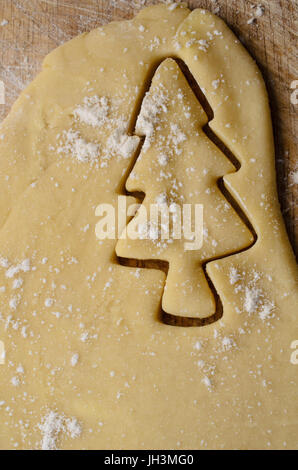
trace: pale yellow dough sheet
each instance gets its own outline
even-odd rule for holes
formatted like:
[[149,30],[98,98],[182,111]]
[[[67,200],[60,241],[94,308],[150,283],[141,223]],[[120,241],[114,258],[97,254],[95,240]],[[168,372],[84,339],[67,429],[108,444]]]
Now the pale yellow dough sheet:
[[[0,338],[5,348],[5,363],[0,366],[0,449],[267,449],[298,448],[297,365],[291,362],[291,344],[298,339],[297,316],[297,269],[279,208],[275,182],[274,149],[269,104],[263,79],[252,58],[222,20],[205,10],[190,11],[184,6],[159,5],[142,10],[134,20],[112,23],[76,38],[47,55],[41,73],[19,98],[0,128]],[[174,119],[188,139],[181,144],[182,154],[171,167],[172,176],[183,183],[181,194],[205,205],[207,221],[212,220],[202,251],[183,256],[181,247],[151,256],[172,263],[167,277],[161,270],[121,266],[115,255],[147,260],[149,246],[96,239],[96,207],[101,203],[115,204],[125,188],[146,191],[145,205],[165,187],[156,178],[158,152],[153,141],[149,150],[140,149],[144,158],[135,162],[142,133],[135,127],[145,93],[162,84],[174,102],[167,117],[160,115],[164,134]],[[215,113],[208,126],[233,154],[241,166],[238,170],[204,133],[207,117],[174,59],[184,61]],[[223,304],[223,318],[207,325],[190,327],[169,326],[161,321],[160,306],[171,315],[203,318],[212,315],[215,308],[214,299],[199,265],[206,262],[206,270]],[[253,233],[215,185],[220,177],[253,228]],[[190,106],[191,118],[180,118],[185,106]],[[185,278],[194,286],[189,293],[183,287]],[[177,87],[184,89],[181,103],[177,102]],[[217,211],[217,204],[228,204],[222,212]],[[131,178],[132,167],[138,178]]]

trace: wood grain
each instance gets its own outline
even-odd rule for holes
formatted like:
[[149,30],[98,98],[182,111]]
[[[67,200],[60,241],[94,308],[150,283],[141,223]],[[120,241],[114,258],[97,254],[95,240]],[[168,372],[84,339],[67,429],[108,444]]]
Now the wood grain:
[[[296,53],[295,44],[297,33],[296,23],[298,4],[296,0],[261,0],[265,13],[252,24],[248,24],[248,20],[253,16],[254,8],[258,2],[252,2],[248,0],[189,0],[188,4],[190,8],[206,8],[216,13],[226,21],[256,60],[263,73],[268,89],[271,105],[276,147],[276,162],[279,196],[290,239],[293,247],[297,249],[298,228],[296,223],[297,207],[297,186],[292,175],[298,170],[297,155],[298,144],[296,135],[297,127],[296,113],[298,106],[291,103],[291,84],[298,76],[295,59]],[[131,18],[142,6],[159,3],[157,0],[19,0],[0,0],[0,25],[4,18],[9,23],[0,27],[0,79],[4,82],[6,90],[6,105],[0,105],[0,121],[5,117],[17,96],[36,75],[40,69],[44,56],[59,45],[81,33],[113,20]]]

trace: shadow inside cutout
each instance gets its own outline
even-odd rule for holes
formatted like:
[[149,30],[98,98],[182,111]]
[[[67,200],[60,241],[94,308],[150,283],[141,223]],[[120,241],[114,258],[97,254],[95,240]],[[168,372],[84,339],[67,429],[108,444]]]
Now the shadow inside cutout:
[[[223,306],[219,295],[212,281],[208,275],[206,267],[208,263],[234,255],[248,250],[257,242],[257,235],[253,227],[248,218],[237,202],[224,185],[223,176],[217,182],[218,187],[223,195],[246,226],[253,236],[253,242],[247,247],[224,255],[211,258],[202,265],[207,282],[215,300],[216,308],[214,314],[206,318],[196,318],[173,315],[164,311],[161,306],[158,318],[160,322],[173,326],[191,327],[199,327],[211,324],[219,320],[223,315]],[[208,124],[215,117],[213,111],[206,97],[184,61],[176,57],[171,57],[177,63],[188,83],[198,101],[203,108],[208,118],[208,123],[203,129],[206,135],[221,151],[232,164],[235,168],[235,173],[239,170],[241,166],[239,161],[235,156],[212,130]],[[162,271],[167,275],[169,267],[169,263],[162,260],[142,260],[120,257],[116,256],[117,262],[123,266],[140,268],[155,269]],[[134,131],[145,94],[149,91],[154,74],[159,66],[166,58],[164,58],[157,63],[153,64],[144,85],[134,111],[132,117],[129,127],[129,135],[134,135]],[[119,194],[131,195],[136,197],[141,204],[145,196],[145,193],[129,193],[125,187],[126,182],[135,164],[143,146],[145,137],[141,137],[140,143],[131,162],[120,183],[118,188]]]

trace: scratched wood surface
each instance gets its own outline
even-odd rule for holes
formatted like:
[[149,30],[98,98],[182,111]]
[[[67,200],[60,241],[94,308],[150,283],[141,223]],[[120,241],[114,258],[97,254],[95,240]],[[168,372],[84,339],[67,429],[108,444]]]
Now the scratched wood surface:
[[[297,30],[295,22],[298,10],[298,0],[265,0],[252,2],[248,0],[188,0],[189,8],[202,7],[215,12],[227,22],[259,64],[265,78],[270,98],[276,146],[276,162],[279,197],[292,246],[297,249],[298,228],[295,219],[297,208],[295,201],[297,194],[298,165],[297,158],[297,122],[296,117],[297,105],[291,103],[291,83],[298,78],[298,72],[295,61],[296,57],[295,42],[297,38]],[[0,0],[0,80],[4,81],[6,92],[6,105],[0,105],[0,121],[8,114],[11,105],[19,94],[36,75],[40,69],[44,56],[59,45],[79,34],[116,19],[131,18],[143,6],[160,2],[157,0]],[[251,23],[251,18],[256,16],[255,6],[260,4],[264,7],[264,14]]]

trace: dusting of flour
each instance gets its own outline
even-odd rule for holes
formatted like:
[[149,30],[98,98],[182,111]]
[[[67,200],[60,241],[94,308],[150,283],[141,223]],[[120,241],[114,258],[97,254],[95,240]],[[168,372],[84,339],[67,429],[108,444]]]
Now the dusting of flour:
[[50,410],[42,419],[41,423],[38,426],[42,434],[41,447],[42,450],[58,450],[57,445],[59,437],[62,433],[66,435],[73,439],[78,438],[81,434],[81,427],[76,418],[66,418],[63,414]]
[[73,113],[75,117],[79,119],[80,122],[93,127],[100,127],[107,121],[109,112],[109,105],[108,101],[106,97],[99,97],[96,95],[91,97],[85,97],[82,105],[79,105],[75,108]]
[[79,162],[86,162],[90,163],[94,162],[98,159],[99,149],[99,144],[92,142],[88,142],[80,136],[79,132],[71,129],[63,132],[63,141],[57,150],[59,154],[64,153],[69,154]]

